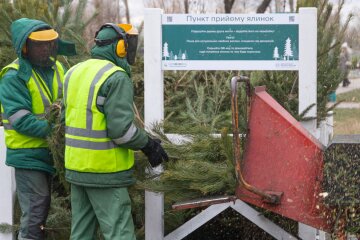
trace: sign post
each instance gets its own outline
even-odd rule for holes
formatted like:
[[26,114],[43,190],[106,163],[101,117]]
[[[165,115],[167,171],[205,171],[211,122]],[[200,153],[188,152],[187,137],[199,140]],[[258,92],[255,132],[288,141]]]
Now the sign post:
[[[164,119],[164,101],[163,72],[161,68],[161,19],[162,9],[145,9],[144,24],[144,64],[144,90],[144,95],[145,101],[144,103],[145,127],[150,130],[153,123],[160,122]],[[159,240],[163,239],[164,233],[164,222],[163,218],[164,212],[164,198],[163,193],[158,193],[145,191],[145,236],[146,240]],[[162,169],[154,169],[160,171]]]
[[317,103],[317,8],[300,8],[299,11],[300,18],[299,21],[299,29],[300,33],[299,38],[299,81],[298,85],[299,91],[299,108],[298,112],[301,113],[312,104],[316,104],[308,112],[305,116],[306,117],[316,118],[302,123],[305,128],[311,133],[315,136],[316,129]]
[[[316,137],[316,131],[317,123],[316,119],[317,113],[317,40],[317,12],[316,8],[300,8],[299,13],[300,17],[299,21],[300,25],[299,52],[300,63],[299,66],[299,81],[298,85],[299,91],[298,93],[299,97],[299,114],[311,105],[316,104],[307,113],[305,116],[313,119],[301,123],[310,133]],[[299,236],[303,239],[316,239],[318,234],[319,239],[325,239],[325,236],[324,232],[319,232],[312,227],[301,223],[299,223]]]

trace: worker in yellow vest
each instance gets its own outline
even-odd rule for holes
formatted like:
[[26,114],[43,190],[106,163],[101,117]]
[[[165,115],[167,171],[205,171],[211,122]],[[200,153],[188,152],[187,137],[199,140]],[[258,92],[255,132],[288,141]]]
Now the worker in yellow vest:
[[155,167],[168,158],[159,141],[148,137],[145,131],[134,124],[133,99],[133,86],[129,64],[134,64],[137,46],[138,32],[131,24],[113,24],[109,23],[102,26],[96,34],[95,39],[95,45],[91,50],[91,59],[80,63],[71,68],[65,76],[64,91],[65,145],[65,158],[66,178],[71,184],[72,227],[71,240],[88,239],[92,240],[98,223],[104,238],[110,240],[119,239],[130,240],[135,239],[134,228],[131,212],[131,204],[127,188],[134,183],[133,173],[134,157],[133,150],[142,150],[148,158],[151,165]]
[[22,213],[18,239],[33,239],[40,240],[45,239],[44,228],[50,205],[51,181],[54,172],[53,161],[47,145],[46,139],[51,129],[48,122],[44,117],[49,110],[50,105],[62,95],[62,89],[65,70],[61,63],[56,60],[58,54],[75,55],[75,45],[59,39],[57,32],[44,22],[37,20],[22,18],[14,21],[11,25],[12,42],[18,58],[1,70],[0,75],[0,97],[2,118],[5,131],[5,139],[7,148],[6,157],[6,164],[15,168],[15,174],[17,194]]

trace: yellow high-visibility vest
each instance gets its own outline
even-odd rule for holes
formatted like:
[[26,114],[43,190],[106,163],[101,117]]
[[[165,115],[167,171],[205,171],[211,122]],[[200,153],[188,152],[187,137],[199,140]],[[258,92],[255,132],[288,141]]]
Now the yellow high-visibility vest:
[[[29,80],[26,84],[31,97],[32,107],[31,112],[26,109],[21,109],[11,116],[5,116],[3,106],[1,106],[1,110],[4,128],[5,130],[5,138],[6,146],[11,149],[34,148],[43,148],[48,146],[46,139],[28,136],[19,133],[13,129],[12,124],[14,122],[18,119],[30,113],[31,113],[40,118],[44,118],[52,103],[62,95],[62,91],[64,76],[64,70],[60,62],[56,61],[54,67],[54,73],[51,92],[44,80],[32,69],[32,74]],[[19,62],[17,58],[14,62],[4,67],[0,73],[0,78],[10,69],[19,70]]]
[[118,147],[107,135],[107,127],[105,115],[99,111],[96,105],[104,101],[103,97],[97,97],[102,84],[107,80],[110,75],[117,71],[126,71],[107,60],[91,59],[78,64],[71,68],[65,76],[64,88],[65,112],[65,165],[66,169],[82,172],[107,173],[123,171],[132,168],[134,161],[134,154],[132,150]]

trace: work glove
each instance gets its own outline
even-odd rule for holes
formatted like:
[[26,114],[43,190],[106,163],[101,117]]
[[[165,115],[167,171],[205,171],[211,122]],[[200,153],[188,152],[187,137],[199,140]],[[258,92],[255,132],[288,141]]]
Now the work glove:
[[149,162],[152,167],[156,167],[162,163],[164,161],[162,160],[168,161],[168,156],[167,154],[160,144],[162,142],[158,139],[153,139],[149,137],[148,139],[148,143],[141,150],[147,157]]

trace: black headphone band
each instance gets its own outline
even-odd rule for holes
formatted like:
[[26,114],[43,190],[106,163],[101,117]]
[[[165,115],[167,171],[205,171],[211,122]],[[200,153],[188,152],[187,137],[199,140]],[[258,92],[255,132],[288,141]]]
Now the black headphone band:
[[120,40],[119,39],[117,36],[116,38],[108,39],[104,40],[96,39],[95,40],[96,45],[101,46],[105,46],[110,44],[116,41],[116,40]]
[[[101,26],[99,30],[96,32],[95,37],[95,43],[99,46],[104,46],[110,44],[115,41],[121,39],[123,39],[125,43],[125,51],[127,47],[127,43],[126,34],[122,32],[122,31],[119,26],[113,23],[105,23],[105,24]],[[110,39],[102,40],[96,38],[98,34],[101,30],[105,28],[109,28],[109,27],[115,30],[118,35],[118,37]]]

